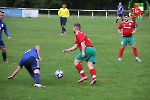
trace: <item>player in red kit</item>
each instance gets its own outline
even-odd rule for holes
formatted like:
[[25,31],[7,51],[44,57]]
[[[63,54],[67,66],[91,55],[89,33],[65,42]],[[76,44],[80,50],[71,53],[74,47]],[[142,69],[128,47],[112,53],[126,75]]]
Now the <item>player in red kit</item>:
[[121,36],[122,35],[121,43],[121,47],[119,51],[119,56],[118,61],[121,61],[122,60],[122,56],[126,45],[127,45],[127,42],[132,47],[135,58],[136,61],[141,62],[141,61],[138,56],[138,52],[136,48],[134,39],[132,35],[135,34],[135,33],[137,29],[137,24],[135,25],[136,24],[132,21],[129,21],[129,16],[125,15],[124,17],[124,21],[120,23],[120,25],[118,27],[118,32]]
[[132,21],[136,24],[138,24],[138,16],[140,16],[136,13],[135,12],[135,8],[132,8],[130,11],[132,12],[132,16],[131,17]]
[[73,27],[73,30],[76,38],[75,45],[68,49],[64,49],[63,51],[64,53],[72,51],[77,49],[78,47],[80,51],[76,57],[74,61],[74,64],[76,68],[81,75],[81,77],[78,81],[78,83],[82,82],[87,79],[86,73],[85,75],[82,65],[81,64],[81,62],[84,60],[86,60],[87,64],[88,67],[92,78],[92,82],[90,82],[90,85],[95,85],[97,80],[96,79],[96,71],[94,67],[93,66],[96,62],[97,64],[96,55],[96,51],[95,49],[88,38],[80,29],[81,29],[81,25],[79,23],[75,23]]

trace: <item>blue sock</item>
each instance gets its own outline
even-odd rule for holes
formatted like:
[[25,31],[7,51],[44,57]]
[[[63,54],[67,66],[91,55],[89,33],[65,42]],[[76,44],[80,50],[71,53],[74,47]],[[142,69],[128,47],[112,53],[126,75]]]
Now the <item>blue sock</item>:
[[34,73],[32,72],[33,73],[29,73],[32,78],[34,79]]
[[34,76],[35,84],[40,84],[40,74],[39,73],[35,73]]
[[3,61],[6,61],[6,52],[2,52]]

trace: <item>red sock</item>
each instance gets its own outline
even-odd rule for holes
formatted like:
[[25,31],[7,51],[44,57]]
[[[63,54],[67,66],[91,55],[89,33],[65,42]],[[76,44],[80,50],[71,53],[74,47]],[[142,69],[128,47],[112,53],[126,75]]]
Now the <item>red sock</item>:
[[124,48],[120,48],[119,54],[119,58],[123,58],[122,57],[124,51]]
[[83,69],[81,64],[79,62],[76,66],[76,68],[83,78],[84,77],[86,76]]
[[133,51],[135,57],[138,57],[138,53],[136,48],[134,48]]
[[96,71],[93,67],[90,71],[91,76],[94,81],[96,78]]

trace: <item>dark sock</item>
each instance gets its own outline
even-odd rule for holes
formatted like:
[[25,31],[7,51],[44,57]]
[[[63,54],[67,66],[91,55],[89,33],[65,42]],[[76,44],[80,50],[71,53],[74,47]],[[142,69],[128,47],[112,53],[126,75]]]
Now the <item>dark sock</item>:
[[3,61],[6,61],[6,52],[2,52]]
[[62,27],[62,34],[65,30],[66,31],[65,27]]
[[64,27],[62,27],[62,34],[64,31]]
[[35,84],[39,84],[40,82],[40,74],[39,73],[35,73],[34,76]]
[[116,24],[118,21],[118,19],[116,19]]
[[64,26],[64,31],[66,31],[65,27]]

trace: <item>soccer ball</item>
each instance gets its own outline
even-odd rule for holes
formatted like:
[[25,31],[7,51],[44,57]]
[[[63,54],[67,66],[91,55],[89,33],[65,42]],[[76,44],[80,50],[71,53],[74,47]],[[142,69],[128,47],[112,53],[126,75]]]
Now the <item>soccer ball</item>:
[[58,70],[56,71],[55,72],[55,77],[59,79],[63,77],[63,71],[59,70]]

